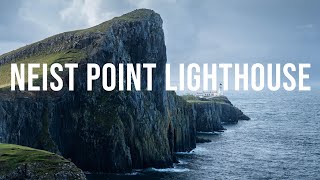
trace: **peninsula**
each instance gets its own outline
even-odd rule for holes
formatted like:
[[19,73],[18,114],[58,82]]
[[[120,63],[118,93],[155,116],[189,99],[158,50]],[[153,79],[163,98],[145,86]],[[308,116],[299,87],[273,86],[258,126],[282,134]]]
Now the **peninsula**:
[[[0,56],[0,72],[3,76],[0,81],[0,135],[0,143],[16,144],[44,150],[58,154],[71,161],[78,167],[85,171],[96,172],[129,172],[133,169],[152,167],[160,168],[171,167],[176,160],[175,153],[190,151],[196,147],[196,131],[214,131],[222,128],[222,121],[229,121],[236,122],[244,115],[239,111],[224,97],[219,100],[204,102],[200,99],[189,101],[165,89],[165,68],[167,61],[165,41],[162,26],[162,20],[159,14],[147,9],[139,9],[91,28],[69,32],[59,34]],[[12,91],[6,86],[10,77],[8,69],[11,63],[46,63],[50,65],[54,63],[77,63],[79,67],[74,70],[74,90],[69,92],[69,73],[59,73],[63,84],[61,91],[47,91],[27,92]],[[140,63],[153,63],[158,66],[152,72],[153,91],[143,90],[119,91],[119,81],[115,84],[116,88],[114,91],[104,91],[102,81],[92,81],[92,91],[87,91],[87,63],[94,63],[100,65],[108,63],[117,64]],[[147,89],[148,84],[147,75],[141,74],[141,89]],[[39,76],[40,81],[35,83],[42,83],[41,72]],[[204,129],[199,124],[211,128]]]

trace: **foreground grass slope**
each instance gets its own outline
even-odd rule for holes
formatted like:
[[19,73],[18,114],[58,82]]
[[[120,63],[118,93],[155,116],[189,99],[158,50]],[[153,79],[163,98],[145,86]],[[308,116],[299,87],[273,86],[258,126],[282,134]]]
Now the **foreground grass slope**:
[[27,147],[9,144],[0,144],[0,179],[85,179],[83,172],[74,165],[74,164],[60,156],[53,153],[48,152]]

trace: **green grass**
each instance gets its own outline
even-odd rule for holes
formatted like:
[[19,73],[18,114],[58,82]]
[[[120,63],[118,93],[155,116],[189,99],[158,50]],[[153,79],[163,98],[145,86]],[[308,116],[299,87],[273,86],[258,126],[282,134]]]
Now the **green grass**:
[[189,103],[219,103],[230,104],[230,101],[226,98],[228,97],[223,96],[219,96],[213,97],[209,99],[205,99],[201,98],[191,95],[184,95],[181,97]]
[[216,103],[225,104],[229,104],[225,102],[226,101],[212,100],[207,101],[199,100],[187,100],[188,103]]
[[[27,81],[27,64],[32,63],[41,63],[41,68],[35,68],[34,71],[35,74],[39,74],[40,78],[42,75],[42,64],[48,64],[49,68],[51,64],[55,63],[59,63],[63,65],[66,63],[74,63],[79,61],[85,58],[86,56],[84,53],[79,50],[70,50],[68,51],[60,52],[52,54],[44,55],[38,55],[30,57],[24,59],[20,59],[14,62],[18,64],[18,67],[20,67],[20,64],[24,63],[25,64],[25,81]],[[2,88],[9,87],[11,82],[11,63],[6,63],[8,64],[1,65],[0,68],[0,88]]]
[[42,173],[46,173],[58,170],[59,166],[60,168],[61,163],[69,163],[69,161],[58,155],[45,151],[17,145],[7,144],[0,144],[0,175],[2,175],[11,171],[15,170],[17,167],[22,166],[26,164],[37,163],[44,165],[42,166],[37,171],[37,172]]
[[189,101],[195,101],[201,99],[193,95],[187,94],[188,95],[183,95],[181,96],[184,100]]
[[188,103],[214,103],[214,101],[210,101],[196,100],[187,100]]
[[[36,44],[41,44],[39,43],[45,44],[51,39],[55,37],[59,36],[63,34],[71,34],[80,35],[94,33],[100,33],[104,32],[111,27],[111,25],[115,24],[116,23],[127,22],[131,22],[143,19],[149,17],[152,12],[153,14],[152,10],[143,9],[139,9],[137,10],[136,10],[118,17],[116,17],[108,21],[102,23],[98,25],[85,29],[78,30],[61,33],[34,43],[6,53],[1,55],[0,54],[0,59],[1,59],[7,56],[17,53],[17,52],[26,50]],[[45,53],[45,50],[44,52],[41,53]]]
[[80,35],[85,33],[96,32],[104,32],[114,24],[116,23],[127,22],[131,22],[143,19],[150,16],[151,12],[152,13],[154,12],[152,10],[142,9],[138,9],[118,17],[116,17],[108,21],[102,23],[96,26],[86,29],[74,31],[76,34]]

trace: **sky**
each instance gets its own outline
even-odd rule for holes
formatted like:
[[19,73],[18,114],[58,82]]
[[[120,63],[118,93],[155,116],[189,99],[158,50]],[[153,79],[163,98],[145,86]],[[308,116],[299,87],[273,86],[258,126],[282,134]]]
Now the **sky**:
[[320,1],[316,0],[217,0],[124,0],[47,0],[43,1],[27,0],[5,0],[0,2],[0,54],[7,52],[58,33],[90,27],[138,8],[149,8],[154,10],[162,16],[166,41],[168,61],[172,64],[185,63],[220,63],[224,62],[243,63],[311,63],[312,67],[310,71],[311,77],[310,83],[319,85],[320,53]]

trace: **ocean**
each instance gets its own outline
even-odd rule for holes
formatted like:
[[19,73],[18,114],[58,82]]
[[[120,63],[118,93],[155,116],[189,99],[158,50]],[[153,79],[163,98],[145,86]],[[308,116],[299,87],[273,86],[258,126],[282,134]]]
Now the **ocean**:
[[212,134],[201,134],[198,136],[205,137],[213,142],[201,144],[197,144],[197,148],[188,153],[177,153],[180,163],[174,165],[174,168],[137,170],[129,174],[94,174],[88,175],[88,180],[127,179],[188,179],[192,180],[215,179],[295,179],[299,180],[306,179],[320,179],[320,91],[313,91],[309,92],[250,92],[226,93],[231,102],[251,118],[249,121],[241,121],[237,124],[223,126],[227,129],[225,132]]

